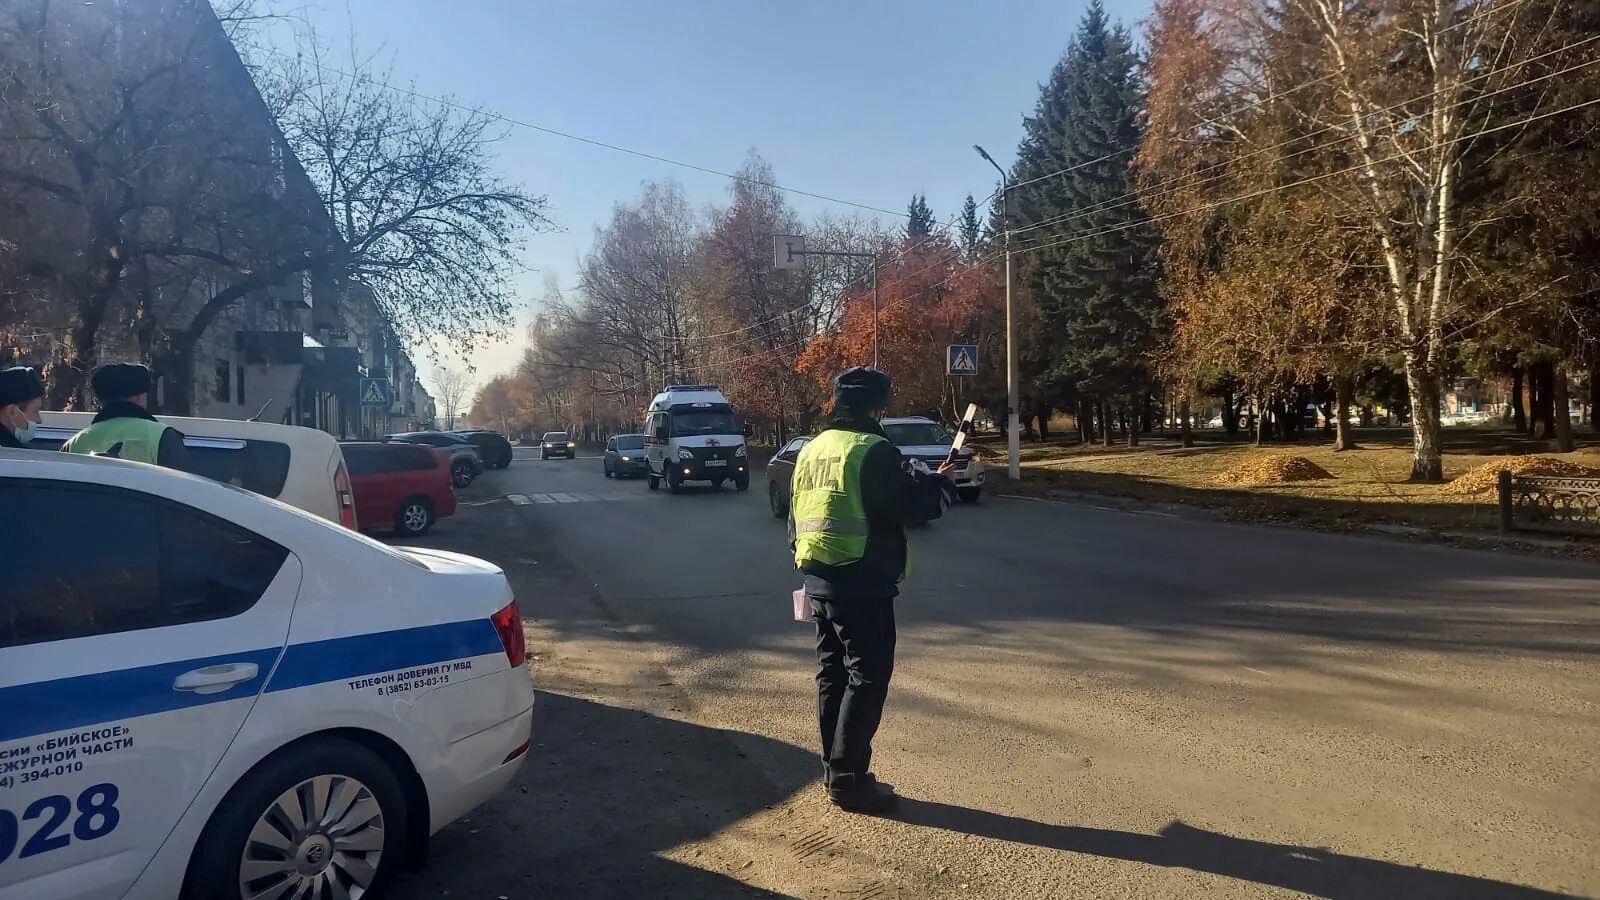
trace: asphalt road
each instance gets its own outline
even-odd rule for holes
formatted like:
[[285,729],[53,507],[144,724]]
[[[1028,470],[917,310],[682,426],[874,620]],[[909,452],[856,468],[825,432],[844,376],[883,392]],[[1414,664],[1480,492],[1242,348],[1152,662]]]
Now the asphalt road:
[[1529,897],[1600,894],[1600,614],[1594,566],[1287,530],[1250,528],[1077,506],[988,498],[913,534],[913,569],[899,604],[900,652],[875,764],[908,800],[893,821],[852,816],[829,809],[816,782],[811,627],[792,621],[789,593],[797,583],[759,471],[749,493],[698,491],[678,496],[601,478],[599,459],[536,461],[520,457],[508,471],[491,473],[462,495],[468,505],[423,542],[478,553],[508,569],[526,615],[541,697],[535,749],[515,791],[439,835],[431,866],[401,882],[400,897],[994,897]]

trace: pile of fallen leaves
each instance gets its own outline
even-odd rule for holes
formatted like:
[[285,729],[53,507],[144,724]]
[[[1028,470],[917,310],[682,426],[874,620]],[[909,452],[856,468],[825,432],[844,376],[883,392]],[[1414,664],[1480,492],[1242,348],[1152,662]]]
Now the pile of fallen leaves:
[[1443,491],[1453,494],[1476,494],[1496,490],[1499,470],[1510,470],[1514,475],[1560,477],[1589,477],[1600,476],[1600,470],[1552,457],[1531,455],[1527,456],[1504,457],[1478,466],[1444,486]]
[[1304,457],[1286,454],[1253,456],[1219,474],[1213,479],[1214,483],[1237,485],[1283,483],[1333,478],[1330,473]]

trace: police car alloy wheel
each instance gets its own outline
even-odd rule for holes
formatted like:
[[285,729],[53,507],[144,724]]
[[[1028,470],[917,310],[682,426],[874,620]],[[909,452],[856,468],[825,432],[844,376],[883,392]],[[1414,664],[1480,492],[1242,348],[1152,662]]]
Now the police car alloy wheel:
[[234,788],[209,824],[194,854],[184,896],[192,900],[238,897],[242,900],[378,896],[403,854],[408,813],[399,781],[384,760],[361,745],[340,739],[329,739],[269,760]]

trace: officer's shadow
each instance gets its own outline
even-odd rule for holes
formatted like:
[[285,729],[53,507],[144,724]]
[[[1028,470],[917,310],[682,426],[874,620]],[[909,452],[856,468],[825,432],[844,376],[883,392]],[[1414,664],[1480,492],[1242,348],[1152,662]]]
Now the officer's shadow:
[[1046,848],[1210,873],[1291,890],[1318,897],[1363,900],[1378,897],[1463,900],[1526,900],[1574,897],[1504,882],[1309,848],[1236,838],[1174,821],[1155,835],[1046,823],[940,803],[903,798],[895,818],[906,823]]

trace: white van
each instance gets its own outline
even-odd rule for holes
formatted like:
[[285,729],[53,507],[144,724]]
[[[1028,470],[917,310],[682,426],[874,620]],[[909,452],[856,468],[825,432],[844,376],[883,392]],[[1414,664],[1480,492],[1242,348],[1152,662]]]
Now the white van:
[[[159,421],[183,433],[191,473],[253,491],[353,529],[358,527],[350,481],[341,450],[331,434],[305,427],[243,420],[157,416]],[[94,413],[45,411],[30,449],[54,450],[91,423]]]
[[739,428],[732,407],[716,385],[669,385],[653,399],[647,412],[645,448],[649,489],[656,490],[664,479],[672,493],[678,493],[685,481],[703,481],[719,488],[724,481],[732,481],[741,492],[749,488],[750,476],[746,438],[750,427]]

